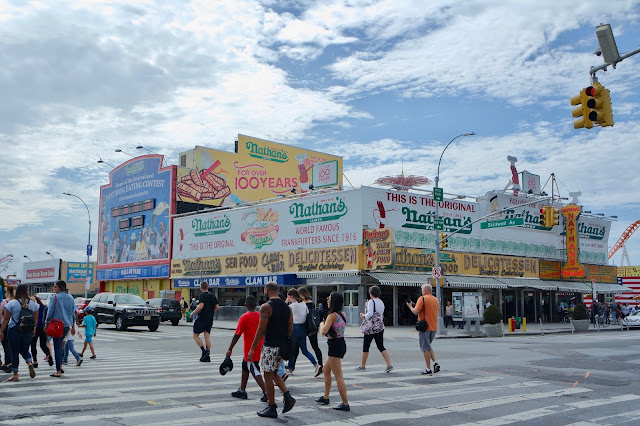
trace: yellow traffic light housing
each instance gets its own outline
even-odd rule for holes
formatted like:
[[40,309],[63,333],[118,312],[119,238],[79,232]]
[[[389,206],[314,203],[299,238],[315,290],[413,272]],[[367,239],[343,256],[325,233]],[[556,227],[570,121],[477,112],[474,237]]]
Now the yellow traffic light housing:
[[603,95],[604,112],[605,116],[604,122],[600,125],[603,127],[613,126],[614,124],[610,95],[610,91],[607,89],[605,89]]
[[559,219],[560,213],[558,209],[554,207],[551,207],[550,210],[550,226],[559,225]]
[[539,221],[539,225],[542,227],[548,227],[547,224],[547,213],[548,207],[542,207],[540,210]]
[[448,246],[448,242],[447,237],[445,233],[440,233],[440,245],[442,250],[446,249]]
[[593,122],[589,118],[589,110],[587,105],[587,101],[590,100],[585,91],[587,89],[583,89],[580,94],[575,96],[571,98],[571,105],[580,105],[572,110],[572,116],[577,118],[580,117],[579,119],[574,121],[574,129],[585,128],[593,128]]
[[587,102],[587,106],[589,109],[588,118],[592,123],[596,123],[601,127],[613,126],[613,117],[610,96],[610,91],[600,84],[597,82],[584,90],[588,98]]

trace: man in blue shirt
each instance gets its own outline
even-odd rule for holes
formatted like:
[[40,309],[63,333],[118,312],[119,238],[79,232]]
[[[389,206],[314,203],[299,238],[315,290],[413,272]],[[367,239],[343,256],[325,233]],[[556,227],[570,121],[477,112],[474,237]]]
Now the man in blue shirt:
[[[62,337],[53,338],[56,368],[56,373],[52,374],[51,377],[60,377],[63,373],[62,369],[63,349],[64,348],[63,341],[73,324],[75,317],[75,303],[73,297],[66,292],[67,286],[66,281],[60,280],[55,283],[53,288],[55,295],[50,298],[46,321],[48,323],[53,319],[61,320],[64,324]],[[48,328],[45,325],[45,330]]]

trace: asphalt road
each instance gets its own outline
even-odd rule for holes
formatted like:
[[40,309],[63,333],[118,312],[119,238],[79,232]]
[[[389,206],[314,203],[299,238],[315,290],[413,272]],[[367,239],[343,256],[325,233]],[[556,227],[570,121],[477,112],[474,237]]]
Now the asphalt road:
[[[513,337],[493,339],[437,339],[434,344],[442,371],[434,376],[420,376],[424,363],[415,337],[399,337],[384,339],[395,369],[386,375],[382,358],[373,344],[366,372],[353,371],[360,361],[362,338],[347,338],[348,351],[343,363],[351,408],[350,412],[336,412],[330,408],[341,401],[334,386],[331,392],[331,406],[320,406],[313,401],[323,390],[322,377],[314,379],[312,366],[304,357],[299,358],[296,373],[286,382],[297,401],[293,410],[275,420],[259,418],[255,413],[266,405],[258,401],[262,393],[251,378],[248,385],[249,400],[239,400],[229,396],[239,385],[242,340],[234,352],[234,370],[223,377],[217,371],[234,331],[214,329],[212,363],[199,363],[199,350],[193,342],[189,328],[163,325],[154,334],[140,327],[120,332],[102,325],[95,340],[98,360],[86,359],[81,367],[65,366],[66,374],[60,379],[48,377],[54,370],[41,361],[36,379],[30,379],[23,363],[20,383],[4,383],[10,375],[0,374],[0,424],[51,424],[74,423],[109,424],[194,424],[199,423],[296,424],[433,424],[446,425],[469,424],[638,424],[640,416],[640,344],[638,331]],[[326,355],[326,342],[321,337],[321,347]],[[282,407],[281,394],[276,393],[278,406]]]

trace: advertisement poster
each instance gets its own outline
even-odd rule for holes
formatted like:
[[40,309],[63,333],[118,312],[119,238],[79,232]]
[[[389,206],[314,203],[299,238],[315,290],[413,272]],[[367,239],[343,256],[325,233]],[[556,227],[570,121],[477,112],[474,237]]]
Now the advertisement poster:
[[175,166],[162,167],[163,155],[146,155],[129,160],[110,172],[110,183],[101,187],[100,204],[99,233],[97,252],[98,262],[97,280],[103,280],[168,277],[171,236],[170,215],[175,213],[175,204],[173,200]]
[[[87,262],[66,262],[66,276],[65,281],[69,284],[86,284],[87,280]],[[89,284],[93,283],[94,279],[94,263],[90,261],[88,270],[89,278]]]
[[[578,252],[578,260],[582,263],[587,263],[604,265],[608,265],[608,239],[610,234],[611,222],[600,218],[587,217],[580,215],[577,220]],[[566,222],[561,214],[560,240],[559,244],[563,249],[566,245]]]
[[453,315],[453,320],[456,321],[461,321],[463,318],[462,296],[462,292],[453,292],[452,295]]
[[482,320],[484,311],[483,295],[481,292],[463,292],[463,320]]
[[244,207],[174,218],[173,259],[181,259],[252,253],[261,253],[302,248],[323,248],[362,244],[362,219],[360,191],[337,191],[329,193],[282,200],[251,207]]
[[23,264],[23,275],[24,279],[22,281],[23,284],[31,284],[55,282],[60,279],[60,259],[51,259],[42,261],[28,262]]
[[368,270],[373,270],[391,265],[392,259],[392,231],[389,227],[384,229],[363,230],[363,245],[361,249],[363,253],[362,257],[363,261],[359,269]]
[[[224,206],[247,202],[272,199],[281,194],[306,193],[314,189],[313,182],[317,183],[319,188],[335,184],[342,185],[342,158],[298,147],[294,147],[244,135],[238,135],[237,154],[198,146],[193,152],[193,164],[178,169],[177,186],[178,201],[214,206]],[[315,165],[319,166],[316,171]]]

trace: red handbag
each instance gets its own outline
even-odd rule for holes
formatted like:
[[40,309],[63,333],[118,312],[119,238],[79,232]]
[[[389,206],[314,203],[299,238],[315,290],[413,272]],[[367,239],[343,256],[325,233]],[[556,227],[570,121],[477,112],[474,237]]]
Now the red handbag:
[[[51,319],[48,323],[45,331],[47,335],[53,338],[61,338],[63,334],[64,324],[62,320],[56,319]],[[54,313],[57,306],[57,295],[55,298]]]

